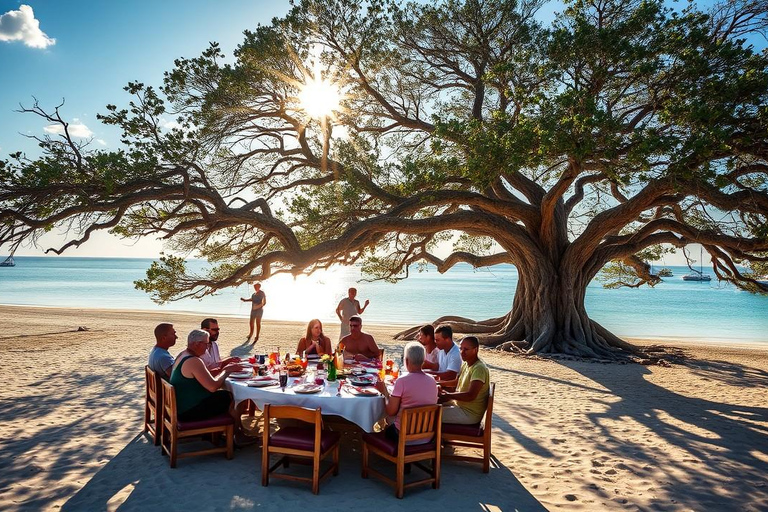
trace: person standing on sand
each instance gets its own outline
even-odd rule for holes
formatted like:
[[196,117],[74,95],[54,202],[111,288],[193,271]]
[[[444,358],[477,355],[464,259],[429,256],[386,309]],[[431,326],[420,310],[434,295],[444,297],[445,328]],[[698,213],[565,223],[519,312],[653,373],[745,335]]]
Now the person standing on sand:
[[156,373],[160,375],[167,380],[171,375],[171,371],[175,361],[173,356],[167,350],[175,344],[178,337],[172,323],[160,323],[154,330],[154,335],[156,339],[156,343],[150,352],[148,360],[148,366]]
[[340,331],[339,340],[351,333],[348,326],[351,317],[359,315],[363,313],[370,303],[369,299],[365,301],[364,306],[360,307],[360,302],[356,298],[357,292],[356,288],[352,287],[348,289],[348,296],[340,301],[336,309],[336,313],[340,321]]
[[250,315],[249,333],[246,339],[246,344],[254,334],[254,322],[256,326],[256,335],[253,341],[254,345],[259,340],[261,325],[261,321],[263,314],[263,308],[267,303],[265,293],[261,289],[261,283],[254,283],[254,292],[250,298],[241,298],[241,301],[246,302],[252,302],[252,307]]

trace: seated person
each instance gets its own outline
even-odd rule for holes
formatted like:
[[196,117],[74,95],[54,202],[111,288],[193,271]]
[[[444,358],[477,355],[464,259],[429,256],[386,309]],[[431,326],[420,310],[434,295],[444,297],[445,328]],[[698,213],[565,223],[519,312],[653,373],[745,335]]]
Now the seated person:
[[148,366],[157,374],[167,380],[171,375],[171,371],[174,364],[174,357],[169,353],[168,349],[174,345],[178,337],[172,323],[160,323],[154,330],[154,335],[156,339],[156,343],[150,352],[148,360]]
[[193,330],[188,335],[186,355],[177,357],[169,382],[175,387],[177,404],[177,413],[180,421],[194,421],[207,419],[228,412],[232,412],[232,396],[228,391],[220,389],[231,372],[242,370],[240,366],[234,363],[224,367],[222,371],[217,377],[213,377],[200,357],[206,352],[209,342],[209,334],[202,330]]
[[[232,363],[240,362],[239,357],[231,357],[221,361],[217,340],[219,336],[220,330],[217,319],[207,318],[201,322],[201,329],[209,334],[209,340],[207,349],[200,358],[211,373],[213,375],[217,375],[221,372],[223,368]],[[177,359],[191,355],[188,349],[178,354]]]
[[453,341],[453,335],[452,328],[447,325],[440,325],[435,331],[434,339],[438,350],[438,369],[427,373],[433,374],[439,381],[447,381],[456,379],[462,363],[459,347]]
[[[384,396],[386,400],[386,415],[395,417],[394,423],[389,425],[385,431],[387,437],[396,443],[399,437],[400,421],[402,410],[406,408],[437,404],[438,395],[437,384],[433,378],[421,372],[424,361],[425,353],[424,347],[418,342],[409,342],[404,349],[404,361],[409,373],[397,379],[391,395],[390,395],[384,382],[380,380],[376,383],[376,387]],[[430,441],[425,439],[424,443]]]
[[373,337],[369,334],[362,332],[362,319],[358,316],[352,316],[349,320],[350,334],[342,338],[338,343],[344,347],[344,354],[345,358],[353,358],[358,361],[379,358],[380,351]]
[[422,369],[435,371],[439,370],[439,365],[438,361],[439,357],[439,349],[435,342],[435,331],[433,325],[427,324],[420,328],[419,332],[417,334],[417,340],[424,346],[426,355]]
[[439,402],[443,403],[442,422],[458,424],[475,424],[481,421],[485,413],[489,391],[490,374],[488,368],[484,362],[478,358],[479,346],[478,339],[472,335],[462,339],[460,346],[461,357],[463,361],[457,381],[442,383],[446,387],[455,383],[456,387],[454,392],[448,392],[441,389],[440,393]]
[[306,335],[300,340],[295,354],[301,355],[304,351],[307,356],[314,355],[322,356],[324,354],[332,354],[331,340],[323,334],[322,325],[319,319],[312,319],[308,325]]

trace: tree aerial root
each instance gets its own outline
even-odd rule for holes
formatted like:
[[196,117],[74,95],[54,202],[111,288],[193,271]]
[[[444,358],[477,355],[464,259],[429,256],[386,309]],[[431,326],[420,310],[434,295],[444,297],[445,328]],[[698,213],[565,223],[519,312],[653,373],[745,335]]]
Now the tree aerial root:
[[[480,321],[458,316],[443,316],[432,322],[432,326],[445,325],[451,326],[455,333],[465,335],[477,335],[481,345],[502,351],[532,355],[542,355],[559,354],[572,357],[616,361],[648,357],[639,348],[621,339],[594,321],[574,310],[565,316],[564,321],[557,322],[550,316],[533,322],[530,315],[524,317],[520,310],[514,310],[504,316]],[[395,334],[396,339],[410,340],[415,339],[421,326],[415,326]]]

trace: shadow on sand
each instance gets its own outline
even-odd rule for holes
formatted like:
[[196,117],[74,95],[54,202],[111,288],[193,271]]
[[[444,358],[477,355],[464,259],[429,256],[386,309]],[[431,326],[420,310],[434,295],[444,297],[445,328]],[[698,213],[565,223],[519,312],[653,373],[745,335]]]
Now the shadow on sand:
[[477,465],[443,462],[441,488],[433,491],[428,485],[407,490],[404,500],[397,500],[391,488],[376,479],[363,480],[360,476],[360,453],[358,440],[346,438],[342,441],[340,475],[323,481],[318,496],[312,495],[308,485],[272,480],[268,488],[260,485],[260,449],[250,447],[236,451],[234,460],[228,461],[219,455],[181,460],[177,469],[169,469],[168,460],[148,439],[140,435],[131,441],[63,505],[63,511],[96,510],[144,510],[162,505],[165,510],[327,510],[370,508],[397,511],[431,507],[436,504],[451,504],[450,510],[518,510],[535,511],[546,510],[520,483],[506,466],[496,465],[487,476],[482,474]]
[[[768,510],[768,486],[764,477],[768,472],[768,408],[743,406],[716,402],[679,394],[654,384],[646,378],[651,372],[647,367],[634,364],[624,366],[621,372],[601,372],[602,365],[579,362],[560,362],[566,366],[610,390],[606,400],[594,399],[605,408],[604,412],[586,413],[597,434],[607,439],[602,450],[639,468],[635,475],[643,478],[645,470],[663,469],[666,473],[662,479],[666,494],[676,499],[687,510]],[[768,372],[724,361],[691,360],[687,364],[694,375],[723,384],[723,402],[739,402],[738,392],[745,387],[768,387]],[[627,440],[621,429],[634,422],[644,426],[663,442],[682,451],[668,451],[653,448],[652,443]],[[653,510],[669,509],[669,498],[664,503],[654,504]],[[729,488],[730,481],[743,492]]]

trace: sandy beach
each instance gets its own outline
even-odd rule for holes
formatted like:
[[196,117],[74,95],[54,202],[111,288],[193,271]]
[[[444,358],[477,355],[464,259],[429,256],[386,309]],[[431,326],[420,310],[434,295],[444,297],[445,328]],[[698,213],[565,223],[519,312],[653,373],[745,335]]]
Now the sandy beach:
[[[294,508],[404,510],[435,508],[442,510],[768,510],[768,344],[722,346],[665,339],[662,343],[681,348],[688,359],[671,367],[609,364],[529,358],[483,349],[480,356],[489,364],[497,389],[493,423],[494,463],[489,474],[482,474],[478,465],[444,461],[440,490],[423,487],[407,491],[404,500],[396,500],[392,489],[376,479],[361,480],[359,441],[344,438],[340,475],[324,482],[317,497],[305,486],[276,480],[267,488],[260,486],[259,450],[252,446],[237,450],[231,462],[218,455],[181,460],[177,469],[170,470],[167,458],[142,434],[143,370],[155,325],[163,320],[174,323],[180,338],[172,353],[183,351],[187,332],[199,326],[200,316],[149,312],[0,306],[8,330],[0,336],[0,468],[0,510],[144,510],[161,505],[167,510],[290,510]],[[222,354],[244,356],[276,348],[293,351],[307,323],[266,321],[257,348],[242,344],[248,329],[246,318],[220,318]],[[393,339],[396,326],[363,325],[388,352],[400,350],[403,343]],[[326,325],[326,333],[335,341],[339,325]],[[644,345],[659,340],[634,340]]]

